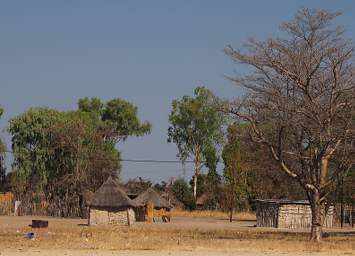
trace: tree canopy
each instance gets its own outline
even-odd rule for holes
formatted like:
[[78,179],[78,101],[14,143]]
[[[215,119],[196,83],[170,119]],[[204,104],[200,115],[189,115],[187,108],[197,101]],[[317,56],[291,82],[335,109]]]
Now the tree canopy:
[[206,160],[206,155],[208,155],[210,150],[223,141],[223,136],[222,128],[224,120],[222,114],[217,111],[213,104],[214,96],[211,91],[203,87],[197,87],[194,92],[194,97],[186,96],[172,102],[172,110],[169,116],[170,125],[168,131],[168,142],[172,142],[176,144],[178,149],[178,155],[182,161],[193,157],[195,164],[195,175],[194,196],[196,196],[197,177],[201,168]]
[[[333,20],[340,14],[321,10],[301,9],[292,21],[283,23],[281,27],[286,34],[284,38],[272,38],[259,42],[254,39],[249,41],[244,51],[230,47],[226,48],[225,52],[237,63],[248,65],[251,69],[250,73],[244,76],[232,78],[234,82],[247,90],[246,96],[239,101],[230,104],[230,112],[237,118],[248,122],[251,128],[251,136],[253,140],[266,146],[270,151],[271,155],[280,166],[280,170],[299,182],[306,192],[312,208],[312,226],[311,239],[320,240],[327,202],[331,191],[335,188],[338,177],[346,174],[353,165],[353,152],[355,100],[354,64],[353,60],[354,46],[345,38],[343,29],[332,24]],[[336,165],[331,171],[329,168],[329,163],[336,158]]]
[[[118,177],[120,172],[120,153],[115,146],[117,142],[125,139],[131,135],[142,135],[150,131],[150,123],[141,124],[137,116],[137,108],[129,102],[119,99],[114,99],[105,104],[95,98],[90,100],[86,98],[78,101],[79,110],[66,112],[45,108],[32,108],[20,115],[10,120],[8,130],[12,137],[12,148],[14,156],[12,181],[14,192],[23,201],[23,205],[33,200],[33,196],[42,196],[48,205],[46,214],[61,216],[81,216],[84,205],[84,195],[87,190],[95,191],[109,175]],[[126,125],[117,125],[122,122]]]

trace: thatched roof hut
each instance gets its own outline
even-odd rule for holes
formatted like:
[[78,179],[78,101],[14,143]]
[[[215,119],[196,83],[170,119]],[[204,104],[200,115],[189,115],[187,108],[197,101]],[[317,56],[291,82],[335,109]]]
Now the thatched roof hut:
[[130,199],[128,197],[125,192],[121,189],[116,181],[114,181],[112,177],[109,177],[93,195],[89,203],[90,208],[89,221],[89,225],[108,224],[128,224],[134,223],[135,219],[133,208],[135,207],[135,203]]
[[140,195],[137,198],[133,199],[137,206],[142,206],[147,204],[147,202],[151,202],[154,206],[154,208],[165,208],[169,209],[172,208],[172,207],[169,202],[162,197],[152,188],[148,188],[144,193]]
[[170,203],[165,199],[158,194],[153,188],[148,188],[145,192],[133,200],[137,206],[135,210],[136,215],[136,219],[140,221],[155,221],[155,217],[162,217],[163,221],[166,216],[170,221],[170,215],[166,212],[169,212],[172,207]]
[[[300,228],[311,228],[311,209],[310,204],[308,200],[300,200],[296,201],[280,199],[270,199],[260,200],[260,199],[254,201],[256,208],[256,226],[259,227],[289,228],[291,229]],[[333,215],[334,207],[330,206],[328,210],[326,218],[324,222],[324,227],[332,227],[333,223]]]

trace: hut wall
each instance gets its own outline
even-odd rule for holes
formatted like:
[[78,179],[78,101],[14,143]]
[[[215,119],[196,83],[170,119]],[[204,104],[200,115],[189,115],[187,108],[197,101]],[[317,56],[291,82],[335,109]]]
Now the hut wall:
[[[338,223],[340,226],[342,217],[343,217],[343,225],[346,224],[344,225],[350,224],[348,225],[354,226],[355,220],[355,204],[343,204],[343,214],[341,211],[341,204],[337,204],[335,208],[334,206],[334,222]],[[344,214],[343,215],[343,216],[340,215]]]
[[278,217],[277,219],[278,213],[278,204],[272,203],[259,203],[258,205],[257,203],[256,214],[256,226],[259,227],[275,227],[275,229],[278,225]]
[[[292,229],[299,228],[310,228],[312,219],[310,205],[296,204],[281,204],[278,213],[278,228],[288,228]],[[324,223],[324,227],[332,227],[333,221],[333,207],[329,207],[327,215]]]
[[135,216],[134,212],[132,208],[126,209],[122,209],[106,208],[102,209],[98,208],[91,208],[90,211],[90,225],[97,225],[118,224],[128,224],[127,213],[128,210],[128,214],[131,225],[135,220]]
[[285,205],[281,205],[279,210],[278,223],[278,227],[281,228],[292,228],[290,229],[299,228],[309,228],[311,224],[311,214],[310,207],[309,205],[295,204],[287,204]]
[[145,206],[141,206],[137,207],[134,209],[136,221],[145,221],[145,217],[146,213]]

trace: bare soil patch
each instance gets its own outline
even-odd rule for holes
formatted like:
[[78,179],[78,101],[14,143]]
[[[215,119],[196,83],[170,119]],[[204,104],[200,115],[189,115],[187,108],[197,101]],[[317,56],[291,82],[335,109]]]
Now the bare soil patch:
[[[302,230],[295,230],[291,232],[285,230],[254,228],[255,221],[237,221],[230,223],[224,219],[214,218],[199,218],[173,217],[171,223],[136,223],[130,227],[120,226],[88,227],[86,220],[78,219],[63,219],[59,218],[26,216],[20,217],[0,216],[0,249],[1,255],[73,255],[77,256],[84,255],[118,255],[117,251],[119,250],[119,255],[193,255],[231,255],[236,253],[240,255],[307,255],[311,253],[315,255],[354,255],[355,247],[355,230],[342,230],[332,229],[321,244],[313,244],[308,241],[309,234]],[[32,219],[41,219],[49,221],[49,227],[42,229],[33,229],[29,226]],[[36,235],[32,241],[25,237],[27,232],[32,232]]]

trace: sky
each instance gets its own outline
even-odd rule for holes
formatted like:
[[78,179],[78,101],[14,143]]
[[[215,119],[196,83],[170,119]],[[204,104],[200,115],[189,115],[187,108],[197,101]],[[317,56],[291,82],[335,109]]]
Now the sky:
[[[0,121],[1,137],[11,149],[10,137],[5,130],[10,119],[32,107],[44,106],[61,110],[76,110],[78,99],[84,97],[97,97],[105,101],[117,97],[131,101],[138,106],[140,119],[152,122],[152,134],[143,137],[131,138],[118,146],[123,158],[137,159],[176,160],[177,149],[175,145],[167,143],[168,116],[171,110],[171,101],[186,95],[192,95],[195,87],[203,85],[212,90],[216,95],[227,98],[237,97],[241,92],[225,77],[237,72],[243,72],[243,67],[236,66],[222,51],[228,44],[238,49],[250,36],[260,40],[280,35],[279,27],[280,23],[291,19],[299,8],[305,7],[326,9],[343,12],[342,16],[337,19],[336,23],[345,27],[349,38],[355,40],[355,1],[306,0],[230,1],[226,0],[216,1],[203,0],[179,1],[156,0],[144,1],[108,1],[71,1],[67,0],[57,1],[25,1],[9,0],[0,2],[0,103],[5,109],[5,113]],[[124,162],[121,175],[124,180],[138,176],[157,182],[184,175],[181,164],[133,163]],[[193,169],[192,165],[186,164],[186,179],[191,177]],[[7,159],[9,166],[11,162],[10,155]]]

